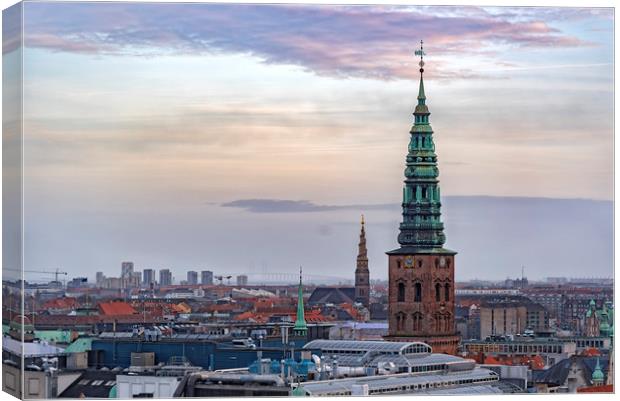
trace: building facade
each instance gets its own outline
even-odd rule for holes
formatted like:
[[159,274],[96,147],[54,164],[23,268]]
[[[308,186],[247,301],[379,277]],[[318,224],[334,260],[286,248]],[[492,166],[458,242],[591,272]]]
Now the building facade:
[[170,270],[168,269],[162,269],[159,271],[159,275],[160,279],[159,282],[160,286],[167,286],[172,284],[172,274]]
[[368,307],[370,302],[370,285],[369,270],[367,252],[365,232],[365,223],[364,218],[362,215],[361,226],[360,239],[358,247],[358,253],[355,274],[355,301],[361,303],[366,307]]
[[150,285],[155,283],[155,270],[153,269],[144,269],[143,272],[143,284],[148,287]]
[[248,276],[246,275],[238,275],[236,279],[237,281],[237,286],[246,286],[248,283]]
[[389,328],[387,340],[396,341],[421,341],[426,343],[439,353],[455,354],[459,340],[455,328],[454,282],[454,258],[456,252],[443,248],[446,239],[443,231],[437,161],[433,139],[433,131],[429,123],[429,111],[427,106],[423,80],[424,62],[420,60],[420,81],[417,105],[414,112],[415,122],[410,131],[410,139],[406,161],[402,208],[403,221],[400,225],[400,233],[398,237],[400,248],[387,252],[389,259],[389,291],[388,316]]
[[134,263],[129,261],[126,261],[121,263],[121,287],[124,288],[128,288],[131,286],[131,282],[133,278],[134,268]]
[[201,271],[201,284],[206,285],[213,285],[213,272],[211,271]]
[[188,271],[187,274],[187,283],[191,285],[195,285],[198,284],[198,272],[196,271]]

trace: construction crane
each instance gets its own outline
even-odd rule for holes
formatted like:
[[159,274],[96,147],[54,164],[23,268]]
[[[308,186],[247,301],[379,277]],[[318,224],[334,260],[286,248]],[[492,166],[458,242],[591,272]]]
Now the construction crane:
[[22,270],[18,269],[4,268],[3,270],[17,271],[18,272],[20,271],[24,273],[30,273],[49,274],[53,274],[55,278],[55,281],[58,281],[58,276],[61,275],[68,275],[68,272],[62,271],[58,268],[54,271],[36,270]]
[[58,276],[61,275],[67,276],[69,272],[62,271],[58,268],[54,271],[44,271],[28,270],[24,270],[24,273],[30,273],[49,274],[53,274],[55,278],[54,281],[58,282]]
[[214,278],[219,281],[219,285],[223,285],[223,280],[226,279],[228,280],[228,285],[230,285],[230,280],[232,277],[232,275],[225,276],[221,275],[216,275]]

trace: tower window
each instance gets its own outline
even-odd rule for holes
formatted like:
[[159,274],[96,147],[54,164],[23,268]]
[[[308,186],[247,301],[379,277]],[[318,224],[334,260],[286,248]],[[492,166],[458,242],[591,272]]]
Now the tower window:
[[421,322],[422,318],[421,314],[417,313],[415,313],[412,315],[413,321],[413,329],[414,331],[418,331],[421,330]]
[[414,302],[421,302],[422,298],[422,287],[421,283],[415,283],[414,288],[415,289],[414,296]]
[[422,198],[425,199],[427,198],[427,187],[422,187]]
[[405,300],[405,287],[404,283],[400,282],[402,283],[398,283],[398,288],[397,301],[400,302],[404,302]]
[[396,316],[397,324],[397,331],[402,331],[404,327],[405,319],[405,315],[404,315],[401,313],[400,313]]
[[435,286],[435,297],[437,302],[438,302],[442,299],[440,299],[441,286],[438,282]]
[[450,286],[449,284],[445,284],[445,301],[449,301],[450,299]]

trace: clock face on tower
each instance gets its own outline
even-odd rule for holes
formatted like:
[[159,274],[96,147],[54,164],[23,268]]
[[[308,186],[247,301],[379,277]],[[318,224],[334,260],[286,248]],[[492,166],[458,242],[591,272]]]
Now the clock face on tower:
[[441,267],[445,267],[446,263],[446,258],[442,256],[439,261],[440,268]]
[[407,256],[405,259],[405,266],[408,268],[410,268],[414,266],[414,260],[413,256]]

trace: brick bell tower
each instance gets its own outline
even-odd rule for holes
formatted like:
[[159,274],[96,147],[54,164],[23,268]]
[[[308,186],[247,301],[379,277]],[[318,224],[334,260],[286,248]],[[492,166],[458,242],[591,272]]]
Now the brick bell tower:
[[389,294],[388,315],[389,331],[385,339],[392,341],[420,341],[429,344],[435,353],[456,354],[459,341],[455,328],[454,281],[454,258],[456,252],[443,248],[445,241],[440,211],[441,205],[437,161],[433,139],[433,132],[429,122],[430,113],[426,104],[423,79],[424,65],[423,59],[424,53],[421,41],[421,48],[414,53],[420,56],[420,78],[418,102],[414,112],[414,124],[410,131],[410,139],[406,161],[402,208],[402,221],[398,238],[400,248],[387,252],[389,259]]

